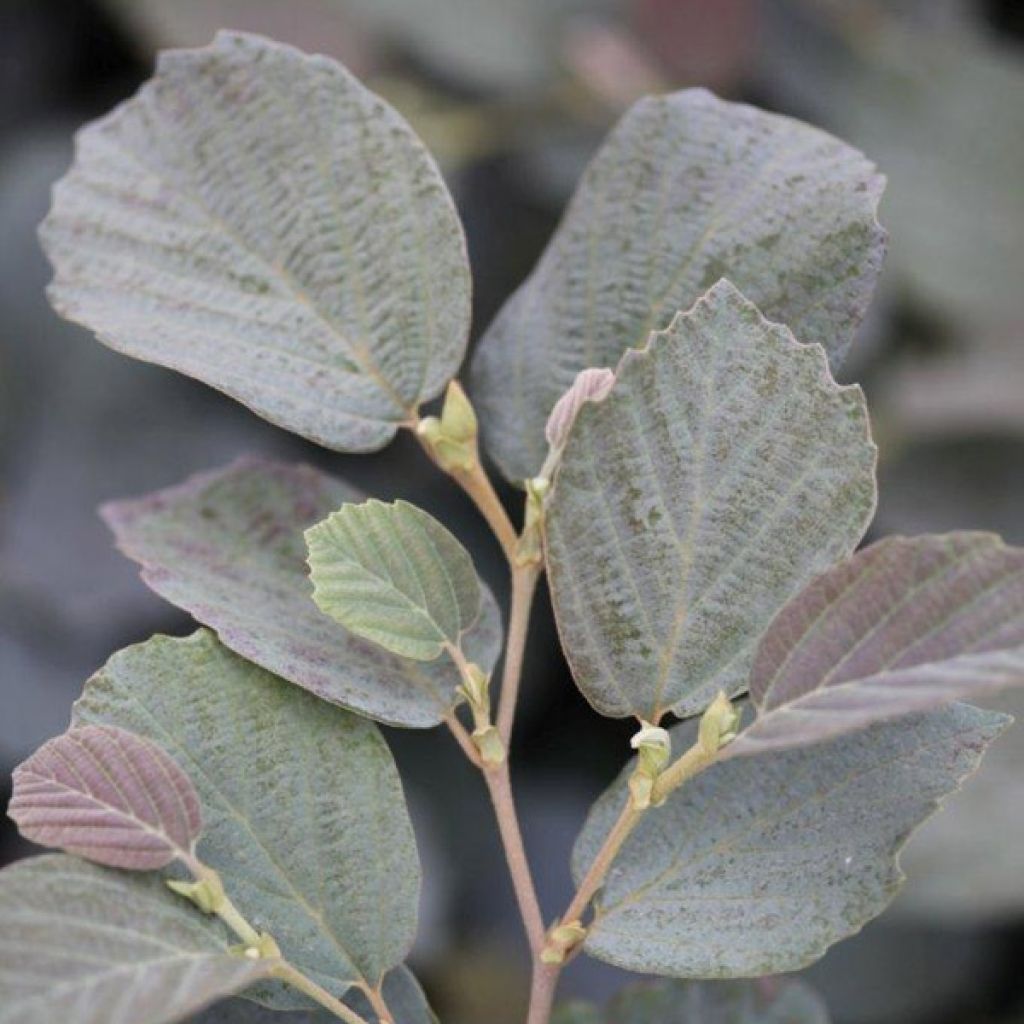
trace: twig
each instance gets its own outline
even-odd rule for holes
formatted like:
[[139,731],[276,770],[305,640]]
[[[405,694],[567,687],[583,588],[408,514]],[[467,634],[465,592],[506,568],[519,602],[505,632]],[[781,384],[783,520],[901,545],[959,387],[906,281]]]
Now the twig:
[[513,562],[511,578],[511,596],[507,639],[497,719],[497,728],[505,747],[509,749],[517,702],[533,598],[541,572],[540,565],[516,566]]

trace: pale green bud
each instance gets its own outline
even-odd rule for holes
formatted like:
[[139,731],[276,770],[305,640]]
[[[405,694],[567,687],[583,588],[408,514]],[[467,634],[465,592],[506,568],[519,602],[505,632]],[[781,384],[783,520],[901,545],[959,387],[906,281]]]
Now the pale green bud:
[[557,925],[548,932],[547,942],[540,955],[541,961],[547,964],[556,965],[564,963],[570,952],[574,949],[586,938],[587,930],[579,920]]
[[224,906],[225,896],[223,886],[219,878],[215,873],[211,874],[196,882],[187,882],[172,880],[166,880],[165,884],[172,891],[191,901],[202,911],[207,914],[217,913]]
[[709,754],[713,754],[724,747],[736,737],[740,721],[741,714],[732,704],[724,692],[720,691],[704,713],[700,721],[698,737],[700,744]]
[[506,757],[505,747],[497,728],[491,724],[477,726],[471,734],[472,739],[480,754],[481,758],[485,764],[494,766],[502,764]]
[[440,426],[445,437],[453,441],[464,442],[475,440],[478,434],[478,421],[472,405],[458,381],[452,380],[448,385],[440,419]]

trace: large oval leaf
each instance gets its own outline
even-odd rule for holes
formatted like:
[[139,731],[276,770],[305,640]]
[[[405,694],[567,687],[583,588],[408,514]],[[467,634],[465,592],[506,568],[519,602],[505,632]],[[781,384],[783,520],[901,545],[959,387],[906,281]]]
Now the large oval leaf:
[[223,648],[205,629],[184,640],[159,637],[116,654],[87,684],[74,712],[75,723],[111,723],[159,742],[190,774],[201,797],[206,825],[197,851],[201,859],[219,872],[233,901],[257,929],[271,931],[286,958],[337,995],[360,978],[375,984],[385,972],[403,961],[414,937],[420,876],[414,839],[394,761],[375,726],[287,684]]
[[719,688],[733,694],[745,688],[756,641],[779,608],[813,576],[855,548],[873,513],[875,450],[860,389],[835,386],[820,346],[800,346],[786,329],[769,323],[734,287],[722,281],[665,332],[654,334],[646,350],[626,353],[611,392],[602,402],[584,404],[571,431],[556,478],[547,519],[547,559],[556,618],[569,663],[583,693],[600,713],[656,720],[668,710],[684,715],[702,709]]
[[210,47],[162,53],[155,76],[135,97],[80,133],[73,168],[56,188],[53,208],[41,232],[56,273],[50,296],[59,313],[94,330],[103,342],[124,353],[193,375],[241,401],[274,423],[339,451],[367,451],[383,446],[423,401],[436,395],[462,362],[469,323],[469,272],[461,226],[437,168],[405,121],[334,62],[250,35],[221,32]]
[[963,532],[945,535],[884,539],[816,579],[776,617],[761,642],[752,669],[750,689],[759,717],[729,748],[730,756],[813,743],[876,721],[979,696],[1005,686],[1024,684],[1024,550],[1009,547],[992,534]]
[[228,948],[231,941],[217,919],[208,918],[167,889],[160,877],[123,874],[59,854],[25,860],[0,871],[0,992],[0,1024],[37,1024],[67,1020],[79,1024],[170,1024],[267,976],[269,963],[232,955]]
[[480,605],[480,585],[470,556],[456,538],[429,514],[402,500],[391,504],[372,499],[360,505],[347,504],[306,532],[314,600],[322,611],[351,631],[399,655],[420,660],[435,660],[447,646],[460,646],[461,636],[477,621]]
[[543,426],[554,403],[583,368],[614,365],[627,347],[645,345],[650,330],[665,328],[676,312],[687,308],[723,275],[736,283],[771,319],[787,324],[802,342],[823,344],[835,367],[840,362],[867,307],[880,267],[885,235],[875,217],[884,181],[860,153],[815,128],[743,105],[722,102],[701,89],[641,100],[618,124],[586,172],[562,224],[530,277],[508,302],[481,341],[473,366],[473,391],[488,447],[509,479],[520,481],[537,473],[546,454]]
[[792,979],[770,978],[757,981],[686,982],[667,980],[630,986],[614,998],[602,1020],[607,1024],[828,1024],[829,1016],[820,996],[805,984]]
[[190,780],[174,760],[156,744],[112,726],[87,726],[72,730],[48,742],[13,772],[13,794],[7,811],[25,837],[41,845],[56,847],[101,864],[132,870],[157,870],[179,858],[188,858],[201,829],[200,800]]
[[[456,704],[460,676],[448,658],[429,664],[391,655],[373,643],[358,638],[323,615],[311,599],[311,585],[306,576],[304,530],[346,502],[361,500],[362,494],[314,468],[246,458],[220,470],[194,476],[182,484],[138,499],[108,504],[101,510],[122,551],[142,565],[142,578],[156,592],[217,631],[222,643],[259,665],[329,701],[391,725],[426,727],[437,725]],[[501,618],[490,590],[481,586],[481,615],[462,641],[468,657],[490,672],[501,648]]]
[[[795,970],[817,959],[831,944],[851,934],[884,909],[902,885],[897,856],[908,835],[977,766],[983,750],[1010,720],[1006,716],[955,704],[939,711],[872,726],[822,745],[721,762],[698,775],[645,816],[626,843],[608,875],[585,947],[594,956],[630,970],[692,978],[752,977]],[[626,799],[629,768],[594,807],[574,850],[573,869],[578,879],[585,872]],[[690,724],[673,729],[676,748],[683,749],[693,736]]]

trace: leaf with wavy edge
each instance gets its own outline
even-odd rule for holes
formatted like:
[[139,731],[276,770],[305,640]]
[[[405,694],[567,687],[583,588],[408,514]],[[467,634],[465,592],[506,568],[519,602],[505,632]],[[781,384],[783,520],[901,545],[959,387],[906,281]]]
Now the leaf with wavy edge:
[[131,870],[157,870],[180,858],[187,861],[202,827],[199,799],[192,782],[173,759],[155,743],[111,726],[89,726],[71,730],[47,742],[13,772],[13,792],[7,812],[26,838],[41,845],[58,848],[100,864]]
[[807,985],[794,979],[779,978],[750,981],[690,982],[663,980],[628,986],[614,998],[603,1015],[594,1011],[594,1017],[581,1016],[582,1021],[603,1024],[829,1024],[829,1015],[821,997]]
[[206,917],[167,889],[161,877],[125,874],[56,853],[24,860],[0,871],[0,992],[0,1024],[39,1024],[43,1021],[72,1021],[76,1024],[170,1024],[267,976],[268,961],[254,961],[229,953],[230,939],[216,919]]
[[[631,970],[690,978],[753,977],[796,970],[819,958],[830,945],[854,933],[889,905],[903,881],[897,857],[909,834],[977,767],[983,750],[1008,723],[1009,717],[957,704],[931,713],[878,724],[822,745],[722,761],[696,776],[640,821],[608,874],[584,948],[595,957]],[[585,872],[625,801],[631,764],[594,807],[574,850],[573,871],[578,880]],[[673,729],[675,749],[684,749],[693,737],[692,722]]]
[[800,345],[786,328],[769,323],[730,283],[722,281],[665,331],[653,334],[647,349],[625,353],[608,398],[583,404],[568,438],[547,511],[546,552],[554,609],[562,641],[577,684],[597,711],[618,717],[633,715],[653,721],[669,710],[683,715],[701,711],[719,688],[733,694],[745,688],[757,639],[782,605],[818,573],[854,549],[871,519],[875,498],[875,454],[861,390],[834,384],[821,347]]
[[206,825],[198,846],[199,859],[219,872],[234,903],[256,928],[273,933],[286,959],[336,995],[361,978],[373,984],[387,971],[404,961],[415,934],[420,878],[418,857],[398,774],[387,747],[373,723],[340,710],[280,680],[222,647],[210,632],[202,630],[185,639],[159,637],[117,653],[88,683],[74,710],[74,724],[112,724],[157,741],[191,776],[201,799]]
[[814,743],[877,721],[977,697],[1006,686],[1024,684],[1024,550],[1007,546],[993,534],[963,532],[881,540],[816,579],[775,618],[760,644],[752,668],[750,691],[759,716],[728,749],[731,756]]
[[[212,628],[226,646],[268,670],[329,701],[388,724],[421,728],[437,725],[455,705],[460,677],[448,658],[429,664],[395,656],[343,629],[321,613],[311,599],[312,587],[306,576],[304,530],[348,501],[362,501],[361,493],[317,469],[246,457],[224,468],[192,477],[181,484],[140,498],[108,504],[101,511],[121,550],[142,565],[142,579],[157,593]],[[489,590],[481,585],[482,613],[462,641],[468,657],[490,672],[501,649],[501,623],[497,605]]]
[[459,647],[462,634],[474,625],[480,610],[480,586],[471,558],[459,541],[432,516],[406,501],[387,503],[373,499],[360,504],[347,504],[305,532],[314,599],[321,610],[344,627],[398,655],[424,661],[435,660],[448,646]]
[[519,482],[536,474],[545,457],[544,424],[552,407],[582,368],[614,365],[627,348],[644,346],[651,330],[665,328],[678,310],[688,309],[718,278],[728,277],[771,319],[788,325],[801,342],[822,344],[835,368],[841,361],[868,306],[881,265],[885,235],[875,215],[885,181],[859,152],[816,128],[694,89],[640,101],[620,121],[584,174],[563,221],[532,274],[506,304],[481,340],[472,365],[472,390],[488,449],[509,479]]
[[404,119],[336,63],[250,34],[221,32],[209,47],[161,53],[155,76],[131,99],[79,133],[73,167],[55,189],[53,208],[42,227],[43,244],[57,274],[49,294],[56,309],[120,352],[193,375],[242,402],[273,423],[339,451],[372,451],[385,445],[422,402],[436,396],[457,370],[464,354],[470,318],[469,270],[462,228],[436,165]]

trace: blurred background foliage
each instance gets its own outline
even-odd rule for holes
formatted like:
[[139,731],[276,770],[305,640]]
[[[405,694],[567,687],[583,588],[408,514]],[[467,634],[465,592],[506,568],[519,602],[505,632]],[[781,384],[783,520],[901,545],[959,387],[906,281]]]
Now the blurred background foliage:
[[[0,0],[0,777],[45,738],[62,730],[83,681],[114,649],[158,631],[187,633],[190,623],[146,591],[93,514],[101,500],[143,493],[250,451],[314,462],[381,496],[407,496],[453,523],[499,596],[506,592],[497,550],[466,503],[404,437],[374,459],[331,455],[281,433],[199,384],[113,354],[50,312],[43,293],[49,274],[35,237],[53,182],[69,164],[73,129],[128,95],[147,76],[158,47],[205,44],[220,26],[251,30],[340,58],[405,113],[439,158],[466,222],[476,282],[475,319],[480,330],[533,264],[589,155],[617,116],[641,94],[696,84],[822,125],[861,147],[890,178],[881,216],[892,235],[883,284],[845,375],[867,388],[881,451],[881,501],[871,536],[966,527],[991,529],[1024,544],[1024,5],[1018,0],[257,0]],[[809,970],[839,1024],[1012,1023],[1024,1016],[1024,721],[998,741],[981,772],[911,843],[903,861],[911,880],[890,913]],[[439,734],[389,731],[407,783],[428,877],[416,966],[446,1024],[521,1020],[526,968],[513,905],[479,783]],[[620,766],[630,726],[593,716],[566,675],[546,603],[537,608],[514,754],[528,848],[537,862],[541,900],[553,914],[569,893],[568,851],[590,803]],[[603,999],[626,978],[582,957],[567,977],[566,994]],[[26,853],[5,822],[0,833],[0,862]],[[1024,718],[1020,694],[999,703]]]

